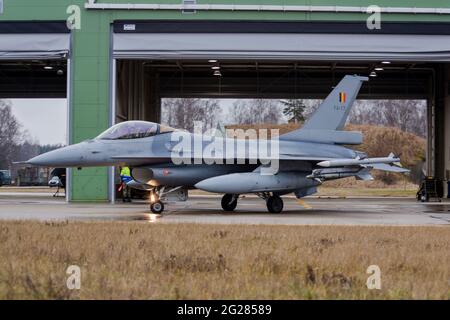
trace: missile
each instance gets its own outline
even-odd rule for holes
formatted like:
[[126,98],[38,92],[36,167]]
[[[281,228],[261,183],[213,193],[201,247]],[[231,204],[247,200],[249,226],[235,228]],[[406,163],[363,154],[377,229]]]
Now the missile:
[[245,173],[236,173],[218,176],[206,179],[199,182],[194,186],[198,189],[210,192],[219,193],[246,194],[245,193],[271,192],[290,191],[296,190],[302,188],[316,186],[320,184],[320,182],[306,178],[306,174],[297,172],[282,172],[272,175],[263,175],[259,172],[247,172]]
[[306,177],[309,179],[330,180],[343,178],[348,177],[355,177],[362,180],[374,180],[370,174],[371,168],[327,168],[325,169],[317,169],[313,170],[311,174]]
[[388,164],[400,162],[400,159],[389,156],[390,157],[371,158],[361,159],[355,158],[357,159],[344,159],[328,160],[317,163],[318,166],[325,167],[334,167],[347,166],[360,165],[381,164],[381,163]]

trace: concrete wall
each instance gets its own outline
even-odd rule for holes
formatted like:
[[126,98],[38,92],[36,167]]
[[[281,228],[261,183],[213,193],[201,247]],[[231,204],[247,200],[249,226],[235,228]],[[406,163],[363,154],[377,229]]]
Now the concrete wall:
[[[117,19],[241,19],[264,20],[317,20],[364,21],[368,16],[363,13],[337,13],[271,12],[204,11],[193,14],[183,14],[179,11],[113,10],[84,10],[84,0],[9,0],[4,2],[4,10],[0,16],[0,20],[65,20],[70,15],[66,12],[70,5],[78,5],[81,9],[81,30],[73,30],[73,49],[71,58],[72,76],[70,83],[71,104],[70,125],[71,130],[70,142],[75,143],[96,136],[110,125],[111,116],[109,112],[111,103],[110,92],[111,67],[110,62],[110,23]],[[108,201],[108,170],[104,168],[91,168],[73,172],[70,194],[72,201]],[[263,0],[242,0],[240,4],[318,5],[367,6],[374,4],[372,0]],[[450,15],[438,14],[383,14],[384,21],[450,21]],[[419,7],[443,7],[450,8],[450,2],[446,0],[410,1],[410,6]],[[98,2],[121,3],[181,3],[177,0],[102,0]],[[407,6],[404,0],[379,0],[376,5],[395,7]],[[211,3],[234,4],[235,0],[205,1],[201,3]]]

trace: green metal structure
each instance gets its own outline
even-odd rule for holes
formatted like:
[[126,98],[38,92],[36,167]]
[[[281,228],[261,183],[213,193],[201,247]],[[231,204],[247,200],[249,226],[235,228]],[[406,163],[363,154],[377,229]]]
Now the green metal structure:
[[[180,5],[182,0],[101,0],[97,1],[79,0],[4,0],[3,11],[0,15],[0,21],[48,21],[65,20],[74,13],[74,5],[80,9],[80,29],[72,29],[72,47],[70,59],[71,74],[69,83],[70,113],[70,143],[76,143],[95,136],[110,125],[111,83],[111,59],[110,51],[111,23],[116,20],[188,19],[209,20],[249,20],[318,21],[365,21],[369,15],[364,12],[347,12],[346,7],[366,7],[375,4],[382,8],[433,8],[450,9],[450,2],[446,0],[418,0],[414,1],[396,0],[246,0],[239,1],[231,0],[198,0],[197,4],[224,4],[255,5],[254,10],[198,10],[194,13],[186,14],[179,10],[137,9],[127,10],[86,8],[86,3],[97,4],[107,3],[112,4],[128,3],[139,4],[169,4]],[[94,168],[93,169],[73,170],[71,180],[70,201],[108,201],[108,168]],[[382,13],[383,21],[399,21],[408,22],[429,21],[450,22],[450,14],[445,12],[427,13],[414,13]],[[334,12],[308,11],[257,10],[259,5],[310,6],[340,6]]]

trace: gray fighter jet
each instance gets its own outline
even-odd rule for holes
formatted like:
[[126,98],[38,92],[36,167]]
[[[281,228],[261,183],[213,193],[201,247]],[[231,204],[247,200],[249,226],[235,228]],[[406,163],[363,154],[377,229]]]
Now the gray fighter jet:
[[117,124],[93,139],[46,153],[31,159],[26,163],[33,165],[55,167],[129,166],[135,183],[150,192],[151,211],[155,213],[163,213],[165,200],[175,199],[183,201],[187,199],[188,190],[195,188],[211,192],[224,194],[221,203],[224,211],[232,211],[236,208],[239,196],[245,194],[255,194],[265,200],[269,213],[280,213],[283,209],[283,202],[280,196],[293,192],[299,198],[314,194],[320,184],[327,180],[349,177],[365,180],[373,179],[369,172],[373,169],[404,173],[409,171],[401,167],[400,160],[392,154],[386,157],[376,158],[368,158],[366,154],[345,146],[362,144],[362,133],[343,131],[347,117],[363,82],[369,79],[365,77],[347,75],[337,85],[302,128],[271,139],[248,139],[244,137],[232,138],[215,134],[207,135],[176,130],[159,124],[141,121],[130,121]]

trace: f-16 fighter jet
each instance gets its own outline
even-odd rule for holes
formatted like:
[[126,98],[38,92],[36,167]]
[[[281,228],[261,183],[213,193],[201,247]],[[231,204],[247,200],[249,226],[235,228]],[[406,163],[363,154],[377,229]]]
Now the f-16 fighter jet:
[[400,159],[391,154],[386,157],[368,158],[365,153],[353,150],[346,146],[362,144],[362,137],[360,132],[343,131],[347,117],[363,82],[369,80],[366,77],[347,75],[337,85],[302,128],[270,139],[253,139],[231,137],[214,134],[190,133],[154,123],[141,121],[130,121],[116,124],[95,138],[43,154],[31,159],[27,163],[33,165],[55,167],[124,166],[131,167],[133,182],[150,192],[151,212],[162,213],[167,199],[187,200],[188,189],[198,189],[210,192],[224,194],[221,202],[222,208],[226,211],[232,211],[236,208],[240,194],[256,194],[265,201],[269,212],[280,213],[283,209],[282,196],[293,192],[299,198],[314,194],[323,181],[353,176],[357,179],[368,180],[373,179],[370,173],[373,169],[394,172],[409,172],[400,166]]

